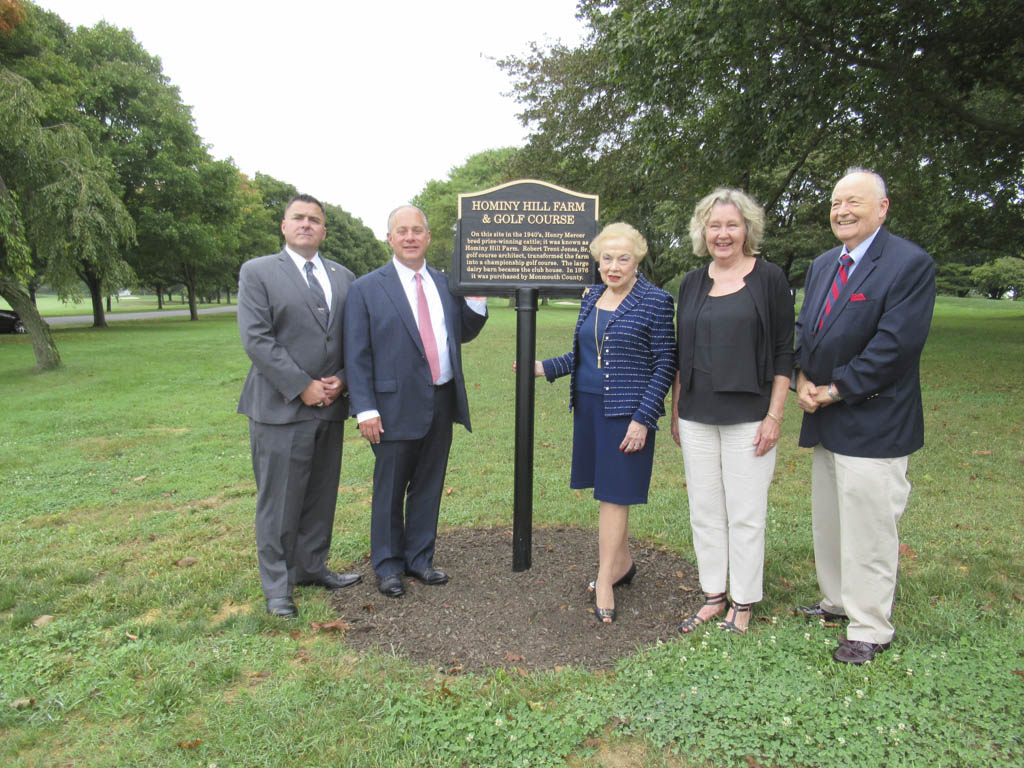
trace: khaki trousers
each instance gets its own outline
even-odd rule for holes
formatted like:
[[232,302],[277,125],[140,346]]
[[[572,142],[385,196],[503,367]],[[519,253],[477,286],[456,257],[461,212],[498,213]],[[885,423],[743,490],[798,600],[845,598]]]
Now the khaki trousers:
[[899,541],[897,527],[909,497],[911,486],[907,478],[908,457],[888,458],[860,458],[833,453],[819,445],[814,448],[812,472],[812,519],[816,570],[823,597],[821,604],[826,611],[845,614],[850,618],[847,636],[850,640],[878,643],[890,642],[894,633],[891,616],[897,574]]
[[693,541],[702,591],[711,594],[725,592],[727,580],[732,601],[740,603],[757,603],[764,597],[762,586],[767,498],[774,470],[777,448],[757,458],[753,444],[760,422],[731,425],[712,425],[679,419],[679,426],[686,478]]

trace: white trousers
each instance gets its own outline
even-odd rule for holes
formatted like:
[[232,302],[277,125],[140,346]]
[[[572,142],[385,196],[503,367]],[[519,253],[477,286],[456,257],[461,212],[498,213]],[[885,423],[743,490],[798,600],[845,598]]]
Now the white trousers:
[[812,471],[812,519],[816,570],[822,595],[822,607],[831,612],[846,614],[850,620],[847,635],[850,640],[878,643],[890,642],[894,633],[891,616],[898,564],[899,544],[897,524],[906,506],[912,488],[907,478],[908,457],[874,458],[851,457],[831,452],[819,445],[814,448]]
[[727,581],[732,601],[740,603],[753,603],[762,600],[765,529],[768,490],[774,473],[776,448],[758,458],[753,444],[760,422],[720,426],[679,419],[679,425],[687,486],[693,542],[702,590],[713,594],[726,591]]

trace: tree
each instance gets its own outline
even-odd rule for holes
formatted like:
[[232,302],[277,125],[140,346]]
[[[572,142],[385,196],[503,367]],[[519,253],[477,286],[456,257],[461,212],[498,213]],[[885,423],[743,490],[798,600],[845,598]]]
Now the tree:
[[[641,228],[651,243],[651,273],[660,282],[690,265],[684,231],[694,202],[717,185],[742,186],[764,204],[771,223],[763,252],[799,279],[808,259],[830,243],[825,205],[834,182],[850,164],[872,166],[888,179],[894,202],[891,219],[902,233],[927,245],[940,260],[976,261],[980,252],[1020,253],[1024,240],[1021,222],[1024,199],[1024,75],[1017,63],[1024,49],[1018,30],[1024,20],[1024,7],[987,0],[954,1],[939,9],[931,2],[837,4],[786,0],[620,0],[581,0],[579,7],[592,32],[577,49],[558,46],[502,62],[524,107],[521,119],[534,130],[521,160],[567,186],[601,194],[602,218],[625,218]],[[963,226],[948,227],[950,216]]]
[[[325,207],[327,235],[319,250],[326,257],[342,263],[359,276],[385,263],[389,257],[387,246],[375,237],[372,230],[338,206],[322,201]],[[288,202],[299,193],[294,186],[257,171],[251,185],[260,194],[267,218],[258,217],[259,226],[266,226],[273,231],[273,245],[263,250],[248,250],[248,258],[279,250],[283,245],[280,227]]]
[[382,265],[388,261],[390,253],[386,245],[377,239],[372,230],[338,206],[325,202],[327,235],[320,247],[320,253],[327,258],[340,262],[353,271],[357,277]]
[[960,263],[946,263],[938,266],[936,272],[936,286],[938,294],[966,297],[975,285],[972,276],[972,268]]
[[457,207],[458,195],[483,190],[514,179],[512,161],[518,151],[514,147],[487,150],[470,156],[463,165],[450,169],[447,180],[430,180],[411,202],[426,213],[431,230],[431,242],[425,258],[433,267],[445,271],[449,269],[454,248],[454,237],[458,212]]
[[[73,125],[84,134],[96,155],[105,158],[115,175],[112,184],[139,229],[139,236],[150,242],[161,234],[145,232],[146,227],[163,223],[155,211],[173,215],[173,181],[198,172],[202,163],[211,161],[196,132],[189,108],[182,104],[177,90],[163,74],[160,60],[146,52],[129,31],[103,23],[71,30],[59,17],[25,2],[26,20],[0,48],[0,55],[7,65],[30,81],[39,92],[44,125]],[[75,252],[69,257],[79,259],[74,269],[47,267],[47,279],[63,297],[75,294],[82,281],[86,284],[93,302],[94,327],[106,326],[102,303],[104,296],[135,281],[131,267],[150,268],[147,253],[130,248],[130,240],[91,256]]]
[[162,278],[164,284],[181,283],[187,292],[191,320],[199,320],[197,304],[199,289],[205,285],[224,285],[232,276],[237,267],[238,231],[238,197],[240,182],[237,170],[230,161],[205,160],[194,166],[169,165],[163,173],[165,184],[145,186],[138,194],[139,212],[139,242],[134,254],[146,267],[150,283]]
[[34,87],[26,80],[6,68],[0,58],[0,102],[6,106],[0,114],[0,293],[22,318],[31,336],[38,367],[42,370],[60,367],[60,357],[48,325],[41,319],[26,286],[35,273],[32,261],[33,248],[47,266],[47,274],[59,283],[66,273],[82,263],[104,268],[106,251],[122,249],[133,237],[133,224],[113,187],[113,174],[109,164],[95,155],[84,134],[69,125],[45,126],[42,122],[42,100]]
[[1001,257],[983,265],[974,268],[971,272],[971,276],[978,290],[992,299],[999,299],[1011,291],[1015,300],[1024,295],[1024,259],[1012,257]]

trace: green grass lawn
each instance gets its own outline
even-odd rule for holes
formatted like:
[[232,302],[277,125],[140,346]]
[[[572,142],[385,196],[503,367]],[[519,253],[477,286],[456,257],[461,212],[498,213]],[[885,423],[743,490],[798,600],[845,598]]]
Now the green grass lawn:
[[[55,294],[39,294],[36,300],[37,307],[42,317],[92,315],[92,304],[88,296],[81,297],[76,300],[67,302],[61,301]],[[116,297],[112,299],[111,310],[112,314],[153,311],[160,310],[156,296],[151,294]],[[179,294],[175,294],[172,301],[164,301],[163,310],[188,309],[187,298],[183,303]],[[0,298],[0,309],[10,309],[9,303]],[[198,303],[198,307],[214,307],[219,305],[215,303]],[[230,302],[234,303],[235,299],[233,295]]]
[[[806,623],[788,614],[790,606],[817,600],[809,514],[810,451],[796,447],[800,411],[790,398],[770,502],[764,599],[751,632],[742,639],[712,630],[637,651],[608,675],[570,668],[522,676],[502,671],[449,678],[389,655],[359,654],[309,624],[333,618],[323,590],[298,590],[301,621],[286,623],[266,616],[257,576],[252,528],[254,496],[245,420],[234,411],[247,366],[233,316],[123,322],[101,331],[84,328],[54,330],[65,368],[38,375],[28,337],[0,337],[0,476],[0,764],[16,766],[799,766],[1024,765],[1024,354],[1024,303],[940,298],[922,367],[927,446],[910,459],[914,490],[901,526],[903,552],[894,648],[860,669],[829,660],[838,630]],[[492,320],[464,354],[475,432],[456,431],[442,512],[442,526],[510,525],[512,512],[515,315],[502,301],[492,301]],[[596,504],[568,490],[567,466],[571,439],[566,381],[537,384],[534,524],[596,528]],[[633,511],[631,533],[693,560],[681,457],[666,431],[659,441],[649,504]],[[341,568],[367,552],[372,454],[352,426],[347,431],[331,565]],[[538,315],[538,357],[566,351],[577,310],[572,305],[543,308]]]

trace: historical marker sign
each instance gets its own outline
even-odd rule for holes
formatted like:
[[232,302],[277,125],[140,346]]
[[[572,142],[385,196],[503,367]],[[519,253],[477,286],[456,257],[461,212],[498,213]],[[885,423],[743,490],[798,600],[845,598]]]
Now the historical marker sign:
[[584,288],[596,282],[596,267],[588,249],[597,232],[598,196],[574,192],[543,181],[519,180],[476,193],[458,195],[458,220],[451,274],[453,287],[460,293],[488,296],[507,296],[522,288],[537,288],[541,295],[578,297]]

